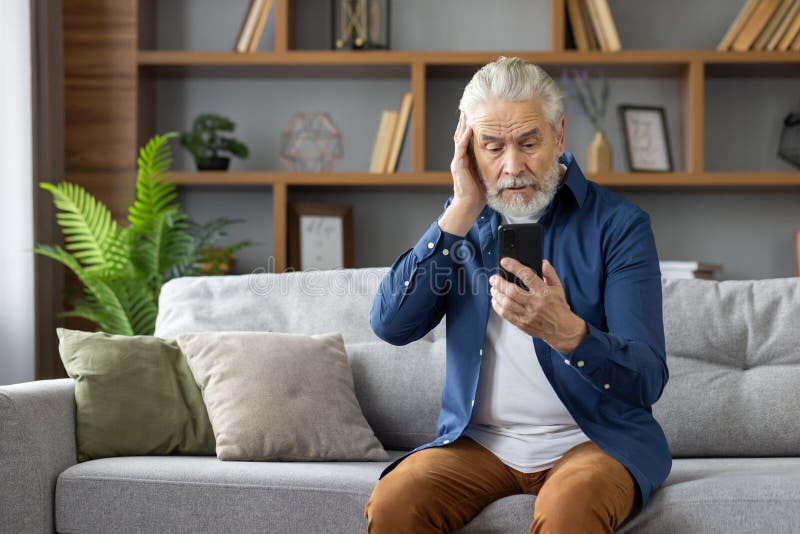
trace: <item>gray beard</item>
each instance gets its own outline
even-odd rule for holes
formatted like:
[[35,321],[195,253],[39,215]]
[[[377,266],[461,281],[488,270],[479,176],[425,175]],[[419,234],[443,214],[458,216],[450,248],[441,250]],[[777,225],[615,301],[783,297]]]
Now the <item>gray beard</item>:
[[[493,209],[503,215],[514,217],[524,217],[536,215],[542,213],[551,202],[555,195],[560,181],[560,165],[556,156],[543,181],[539,182],[529,174],[517,177],[502,177],[493,185],[489,185],[482,175],[481,179],[486,187],[487,195],[487,204]],[[526,202],[522,193],[512,193],[512,198],[508,203],[501,199],[501,195],[504,189],[510,187],[518,187],[524,185],[532,185],[536,191],[532,199]]]

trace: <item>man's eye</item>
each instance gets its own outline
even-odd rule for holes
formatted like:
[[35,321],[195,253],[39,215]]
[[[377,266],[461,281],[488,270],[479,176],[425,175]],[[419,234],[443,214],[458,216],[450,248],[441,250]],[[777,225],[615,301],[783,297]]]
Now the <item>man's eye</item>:
[[523,144],[523,146],[524,148],[529,149],[533,148],[537,145],[534,143],[527,143]]
[[502,149],[502,147],[492,146],[488,147],[487,146],[487,150],[492,153],[499,153]]

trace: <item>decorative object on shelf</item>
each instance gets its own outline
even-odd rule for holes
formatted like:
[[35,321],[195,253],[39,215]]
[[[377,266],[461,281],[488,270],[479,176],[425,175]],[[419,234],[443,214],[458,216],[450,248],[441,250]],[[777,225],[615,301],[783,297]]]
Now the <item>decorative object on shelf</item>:
[[[112,218],[109,210],[81,187],[68,182],[56,184],[42,183],[40,187],[53,193],[58,222],[64,235],[65,246],[37,245],[35,252],[60,262],[72,271],[83,287],[83,298],[68,312],[62,315],[87,319],[109,334],[134,335],[153,335],[160,291],[164,282],[177,277],[202,274],[202,265],[208,261],[207,253],[229,225],[240,221],[222,218],[201,225],[190,221],[177,202],[177,187],[167,178],[172,156],[167,142],[178,134],[155,135],[140,151],[136,184],[136,197],[127,217],[131,225],[122,229]],[[234,252],[251,245],[250,241],[243,241],[223,249],[223,256],[230,257]]]
[[778,155],[788,162],[800,168],[800,111],[788,114],[784,119],[779,142]]
[[673,167],[669,139],[664,108],[655,106],[622,105],[618,107],[625,141],[628,164],[631,172],[673,172]]
[[333,26],[332,30],[334,50],[367,50],[371,49],[388,50],[390,45],[390,0],[332,0],[332,16]]
[[352,207],[348,205],[321,203],[291,203],[289,211],[288,239],[289,249],[289,267],[298,270],[316,269],[321,270],[354,267]]
[[230,163],[230,155],[244,159],[249,155],[248,146],[232,137],[222,136],[218,132],[232,132],[235,128],[235,123],[227,117],[212,113],[204,113],[196,117],[193,122],[191,131],[180,133],[180,144],[192,154],[198,170],[227,170]]
[[322,111],[315,113],[298,113],[292,116],[289,123],[282,133],[281,152],[281,158],[290,170],[298,172],[326,172],[333,171],[335,160],[341,159],[343,155],[342,135],[330,116]]
[[586,172],[591,173],[607,173],[611,171],[612,165],[612,148],[605,136],[603,126],[603,120],[606,113],[609,95],[609,82],[602,72],[597,81],[600,85],[599,96],[587,71],[583,70],[572,71],[565,69],[563,75],[563,87],[565,92],[576,100],[595,130],[595,136],[587,151],[587,165]]
[[251,53],[256,51],[265,27],[273,2],[273,0],[250,0],[250,2],[244,18],[233,50],[240,53]]
[[709,263],[694,261],[660,261],[659,266],[663,278],[676,279],[690,279],[694,278],[711,280],[715,278],[716,274],[723,270],[722,264]]
[[795,231],[795,245],[796,267],[796,275],[800,277],[800,229]]

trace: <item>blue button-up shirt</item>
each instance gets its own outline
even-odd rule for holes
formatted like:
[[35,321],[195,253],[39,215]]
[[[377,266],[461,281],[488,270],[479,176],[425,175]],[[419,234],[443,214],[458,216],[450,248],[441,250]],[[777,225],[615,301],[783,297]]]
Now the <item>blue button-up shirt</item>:
[[[586,179],[569,151],[559,159],[568,168],[556,194],[540,221],[544,228],[543,252],[560,277],[571,310],[586,321],[590,335],[570,354],[562,354],[537,337],[532,337],[536,355],[549,382],[582,431],[598,446],[626,466],[636,480],[643,507],[654,490],[666,479],[671,467],[671,457],[663,431],[652,415],[651,407],[660,396],[668,379],[662,313],[661,276],[649,216],[624,198]],[[446,371],[436,440],[410,452],[454,442],[469,424],[478,383],[490,306],[488,278],[498,270],[498,213],[487,205],[464,238],[442,231],[435,220],[416,245],[399,257],[381,284],[371,312],[371,325],[377,336],[390,343],[401,346],[423,337],[446,316]],[[402,457],[384,470],[382,477],[397,465]]]

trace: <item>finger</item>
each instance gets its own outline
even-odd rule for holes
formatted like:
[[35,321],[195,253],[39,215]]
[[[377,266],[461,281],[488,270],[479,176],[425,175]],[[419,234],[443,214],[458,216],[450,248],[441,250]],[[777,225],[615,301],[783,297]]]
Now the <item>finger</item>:
[[549,261],[545,259],[542,264],[542,272],[545,283],[549,286],[554,286],[561,287],[562,285],[560,279],[557,274],[554,268]]
[[467,147],[472,137],[472,130],[471,125],[466,124],[465,120],[465,127],[463,132],[458,141],[458,146],[466,151],[466,147]]
[[527,298],[530,298],[531,293],[512,282],[505,280],[501,275],[494,275],[490,278],[490,282],[492,290],[499,292],[521,305],[525,304]]
[[504,295],[495,293],[491,301],[492,306],[496,313],[505,319],[517,325],[520,324],[525,311],[524,307],[509,299]]
[[454,135],[454,142],[457,143],[463,134],[466,121],[466,117],[464,112],[461,112],[457,126]]
[[541,278],[531,269],[513,258],[505,257],[501,261],[501,266],[508,271],[514,273],[532,292],[541,293],[547,286]]

